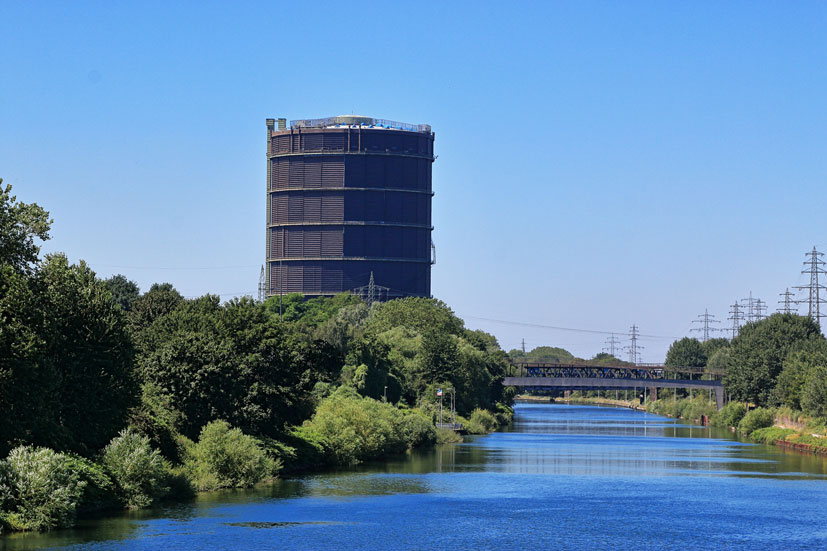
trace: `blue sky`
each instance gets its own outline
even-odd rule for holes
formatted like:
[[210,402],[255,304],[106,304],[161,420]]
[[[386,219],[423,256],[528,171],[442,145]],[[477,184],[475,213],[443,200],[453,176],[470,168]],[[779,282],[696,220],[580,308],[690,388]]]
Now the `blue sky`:
[[780,291],[806,281],[800,272],[805,252],[817,245],[827,250],[825,219],[827,169],[827,4],[816,2],[598,2],[235,3],[207,2],[0,2],[0,174],[22,201],[38,201],[54,216],[53,237],[43,250],[66,252],[72,260],[84,259],[103,277],[122,272],[146,289],[154,281],[170,281],[186,296],[254,294],[264,254],[265,117],[311,118],[353,113],[431,125],[436,133],[433,207],[438,263],[433,269],[433,295],[446,301],[470,326],[495,333],[504,347],[558,345],[586,357],[601,351],[607,335],[506,324],[494,320],[625,333],[634,322],[644,335],[642,361],[661,361],[672,338],[684,336],[706,307],[726,324],[728,305],[752,292],[775,308]]

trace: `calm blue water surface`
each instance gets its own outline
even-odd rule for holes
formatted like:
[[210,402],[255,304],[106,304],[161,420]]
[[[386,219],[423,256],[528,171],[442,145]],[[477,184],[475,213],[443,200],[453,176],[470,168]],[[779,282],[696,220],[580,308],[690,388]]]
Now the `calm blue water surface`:
[[14,535],[0,538],[1,549],[61,548],[75,550],[241,550],[586,549],[827,549],[827,466],[824,459],[736,441],[727,431],[718,432],[627,409],[520,403],[511,429],[383,464],[279,481],[274,487],[202,495],[193,503],[85,522],[77,528],[40,535]]

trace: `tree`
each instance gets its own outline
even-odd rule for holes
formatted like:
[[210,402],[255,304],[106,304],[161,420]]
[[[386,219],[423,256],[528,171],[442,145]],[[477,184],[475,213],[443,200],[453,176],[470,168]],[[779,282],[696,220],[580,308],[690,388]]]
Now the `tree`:
[[195,438],[203,426],[212,421],[222,419],[254,436],[276,436],[288,425],[296,425],[311,415],[313,406],[312,390],[317,382],[332,380],[342,360],[333,347],[323,342],[291,337],[265,306],[248,298],[235,299],[222,306],[217,296],[207,296],[184,302],[179,307],[159,318],[139,336],[138,366],[143,382],[157,386],[181,414],[181,430],[187,436]]
[[711,374],[726,373],[730,354],[730,349],[726,347],[724,348],[719,348],[710,356],[706,366],[705,372]]
[[803,409],[807,414],[823,418],[827,416],[827,365],[822,364],[815,366],[808,371],[802,392],[801,403]]
[[746,324],[732,341],[730,347],[730,355],[724,384],[735,400],[753,402],[760,406],[771,404],[774,400],[775,387],[785,359],[790,351],[802,342],[820,335],[820,328],[811,318],[790,314],[782,314],[778,313],[760,321]]
[[789,353],[783,364],[782,370],[779,375],[775,394],[778,401],[794,409],[802,409],[802,399],[805,386],[811,370],[817,366],[827,366],[827,340],[818,336],[802,342]]
[[129,311],[134,301],[139,297],[140,293],[139,288],[136,282],[129,280],[124,275],[118,274],[104,281],[104,282],[112,294],[114,302],[120,306],[125,311]]
[[58,417],[52,420],[66,436],[65,448],[87,455],[97,452],[122,428],[128,410],[135,402],[137,387],[132,375],[132,348],[122,311],[113,303],[108,288],[83,261],[72,266],[62,254],[47,257],[38,275],[45,290],[44,334],[46,343],[42,351],[41,366],[54,375],[59,383],[57,396],[45,396],[46,401],[56,402]]
[[444,335],[461,335],[464,329],[464,324],[445,303],[437,299],[414,297],[407,297],[378,304],[371,313],[368,322],[368,330],[378,333],[397,326],[406,326],[423,334],[430,331],[440,333]]
[[723,348],[729,348],[729,340],[725,338],[711,338],[701,343],[703,351],[707,358],[711,358],[714,354],[714,353]]
[[707,356],[701,343],[695,338],[685,337],[681,339],[673,342],[668,351],[666,356],[665,365],[672,367],[704,367],[707,363]]
[[0,365],[0,403],[3,407],[4,421],[0,425],[0,447],[8,448],[17,443],[30,443],[90,455],[103,447],[122,426],[136,391],[131,371],[131,347],[121,309],[113,304],[109,290],[85,264],[70,265],[64,255],[49,256],[32,274],[8,279],[1,284],[0,317],[11,321],[0,333],[0,347],[4,348]]
[[568,351],[562,348],[547,346],[538,346],[520,357],[526,361],[549,362],[571,362],[577,359]]
[[0,177],[0,264],[8,265],[17,272],[31,272],[31,264],[37,263],[40,247],[35,243],[35,239],[48,240],[50,227],[53,222],[46,211],[35,203],[29,204],[17,202],[16,196],[11,195],[12,186],[8,184],[4,188]]
[[158,284],[154,283],[148,291],[132,302],[128,318],[134,332],[138,332],[149,326],[157,319],[175,310],[184,300],[178,291],[169,283]]

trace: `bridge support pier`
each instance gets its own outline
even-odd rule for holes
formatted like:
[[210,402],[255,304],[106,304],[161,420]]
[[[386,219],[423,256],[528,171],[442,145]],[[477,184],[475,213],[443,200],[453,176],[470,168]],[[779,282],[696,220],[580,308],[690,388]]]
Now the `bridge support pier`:
[[569,390],[565,390],[564,393],[564,399],[567,400],[570,398],[571,391]]
[[716,405],[719,412],[724,406],[724,391],[723,387],[715,387]]
[[652,401],[656,401],[658,398],[658,388],[656,387],[649,387],[649,400]]

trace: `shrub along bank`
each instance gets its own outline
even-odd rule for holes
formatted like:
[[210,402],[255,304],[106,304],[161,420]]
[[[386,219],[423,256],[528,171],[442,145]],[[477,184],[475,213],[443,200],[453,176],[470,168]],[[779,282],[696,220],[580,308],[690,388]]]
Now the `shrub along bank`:
[[707,415],[711,426],[732,429],[748,439],[758,443],[771,444],[786,442],[797,445],[804,444],[807,446],[796,446],[800,449],[820,453],[827,453],[827,432],[823,421],[785,407],[772,408],[760,407],[749,410],[747,403],[731,402],[719,411],[715,411],[715,404],[704,399],[697,398],[693,400],[686,399],[673,401],[667,399],[650,403],[646,409],[650,412],[698,422],[701,415]]
[[[9,530],[45,530],[73,525],[78,513],[117,509],[138,509],[148,507],[164,499],[180,499],[192,496],[195,491],[249,487],[277,476],[285,465],[294,469],[331,466],[346,466],[402,453],[410,449],[431,446],[440,441],[462,441],[456,433],[442,434],[435,427],[433,417],[420,409],[406,409],[369,398],[346,395],[341,391],[322,400],[313,417],[292,432],[287,442],[261,441],[222,421],[214,421],[204,426],[196,443],[178,434],[182,464],[173,464],[151,445],[149,438],[126,428],[103,449],[95,461],[41,447],[23,446],[14,449],[0,464],[0,527]],[[481,409],[475,409],[468,423],[479,433],[494,431],[501,421],[496,415]]]

